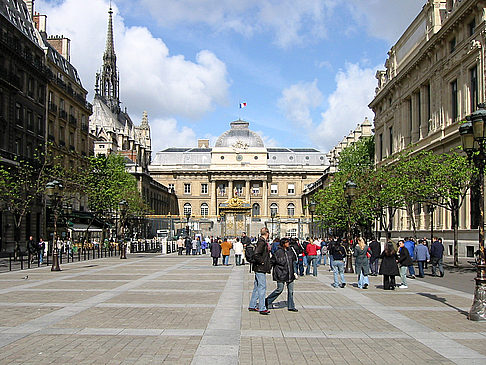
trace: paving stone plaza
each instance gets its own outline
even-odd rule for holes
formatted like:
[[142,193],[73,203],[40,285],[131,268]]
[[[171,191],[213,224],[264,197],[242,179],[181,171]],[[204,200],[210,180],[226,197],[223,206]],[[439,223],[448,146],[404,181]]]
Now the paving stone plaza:
[[[248,266],[211,266],[210,256],[187,256],[148,254],[133,254],[126,260],[111,258],[62,265],[62,272],[51,272],[48,267],[0,274],[0,364],[312,364],[486,364],[486,323],[471,322],[465,319],[473,298],[471,294],[419,280],[409,280],[409,289],[385,291],[380,288],[382,277],[372,277],[369,290],[361,290],[351,285],[356,282],[354,275],[347,275],[348,287],[335,289],[331,287],[332,277],[325,266],[319,266],[319,275],[302,277],[295,284],[295,300],[298,313],[287,312],[285,305],[286,291],[277,299],[276,308],[267,317],[247,310],[253,284],[253,274],[248,272]],[[267,275],[267,294],[276,287]]]

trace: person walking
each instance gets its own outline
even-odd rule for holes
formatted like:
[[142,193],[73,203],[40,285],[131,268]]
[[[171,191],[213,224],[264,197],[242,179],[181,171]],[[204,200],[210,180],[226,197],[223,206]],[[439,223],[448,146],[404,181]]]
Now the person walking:
[[27,242],[27,248],[29,255],[29,259],[30,263],[34,263],[38,253],[38,246],[35,241],[34,242],[33,236],[30,236],[28,241]]
[[192,246],[192,241],[189,236],[186,236],[184,243],[186,251],[186,255],[190,255],[191,254]]
[[265,302],[267,309],[272,308],[272,304],[283,291],[285,284],[287,285],[287,305],[288,311],[295,312],[299,312],[295,307],[293,296],[294,278],[295,278],[294,271],[294,262],[298,259],[290,248],[290,242],[289,238],[285,237],[280,240],[279,248],[272,257],[270,261],[273,268],[273,280],[277,282],[277,287],[265,300]]
[[265,303],[266,285],[266,274],[271,272],[270,255],[270,248],[268,243],[269,235],[269,231],[267,227],[262,227],[260,231],[260,235],[255,249],[254,260],[252,264],[252,269],[255,273],[254,286],[248,309],[250,311],[259,311],[260,314],[265,315],[271,314]]
[[409,276],[411,279],[415,279],[416,278],[415,273],[413,262],[415,257],[414,255],[415,249],[415,243],[412,239],[408,238],[405,238],[404,246],[406,247],[409,253],[412,260],[412,264],[408,267],[409,275]]
[[212,259],[213,259],[213,266],[218,266],[218,260],[221,254],[221,247],[219,242],[215,240],[212,244],[211,242],[210,250]]
[[316,241],[310,240],[306,247],[307,258],[307,262],[306,275],[310,275],[310,269],[312,264],[313,270],[313,276],[317,276],[317,260],[318,256],[317,252],[320,246],[316,245]]
[[[432,276],[437,276],[444,277],[443,258],[444,247],[442,243],[442,239],[440,238],[435,237],[430,249],[430,260],[432,267]],[[438,266],[439,271],[439,275],[436,275],[436,272]]]
[[199,236],[197,236],[196,241],[196,253],[197,255],[201,255],[201,237]]
[[425,245],[424,244],[424,240],[420,239],[417,246],[415,247],[414,251],[414,255],[415,259],[418,263],[419,275],[420,278],[424,278],[424,267],[426,262],[430,260],[430,256],[429,251]]
[[38,248],[38,252],[39,264],[41,264],[43,263],[43,259],[45,247],[45,244],[42,237],[39,239]]
[[369,247],[371,251],[370,263],[371,273],[372,276],[377,276],[378,274],[378,269],[379,259],[381,251],[381,246],[379,242],[374,238],[376,237],[372,237],[372,239],[369,245]]
[[353,255],[355,258],[355,272],[358,276],[358,288],[367,289],[369,285],[369,261],[367,255],[369,247],[366,244],[363,238],[360,236],[357,240],[358,243],[355,246]]
[[232,245],[230,241],[225,237],[221,245],[223,260],[223,265],[228,266],[229,266],[229,261],[230,251],[232,247]]
[[177,241],[177,243],[178,255],[182,255],[183,254],[184,246],[184,241],[182,237],[183,236],[180,236]]
[[[330,254],[333,258],[332,262],[334,274],[334,281],[332,286],[336,288],[339,287],[344,288],[346,285],[344,274],[344,260],[346,257],[346,250],[341,241],[336,241],[332,246]],[[341,284],[338,283],[338,275],[340,278]]]
[[395,276],[399,275],[398,265],[397,264],[398,258],[397,253],[392,242],[388,241],[385,245],[384,251],[380,254],[381,262],[379,273],[381,275],[383,275],[383,284],[384,290],[394,290],[396,285],[395,280]]
[[317,266],[318,268],[321,264],[322,260],[322,250],[321,252],[322,241],[321,239],[316,237],[315,239],[314,237],[314,243],[317,247],[317,256],[316,258]]
[[401,280],[401,284],[397,287],[402,289],[406,289],[408,288],[406,275],[408,267],[409,266],[413,264],[413,262],[407,249],[405,246],[405,244],[404,240],[400,240],[399,242],[398,257],[399,268]]
[[244,251],[243,246],[243,245],[241,242],[239,237],[237,237],[233,246],[233,249],[235,253],[235,262],[236,266],[240,266],[242,262],[242,256]]
[[328,247],[328,242],[327,242],[324,240],[322,240],[321,245],[321,253],[322,261],[321,261],[323,265],[327,265]]
[[276,237],[272,243],[271,246],[271,254],[273,255],[277,250],[280,246],[280,238],[278,237]]
[[302,275],[304,271],[303,265],[302,258],[303,251],[301,246],[298,242],[298,238],[291,238],[290,241],[290,249],[292,250],[296,257],[296,262],[295,260],[293,264],[294,266],[294,275],[297,280],[298,276],[298,273],[301,268]]
[[192,255],[196,255],[197,251],[197,240],[195,236],[194,239],[192,241]]
[[202,254],[205,255],[206,255],[206,251],[208,247],[208,239],[206,238],[207,239],[203,239],[202,243],[201,241],[201,246]]

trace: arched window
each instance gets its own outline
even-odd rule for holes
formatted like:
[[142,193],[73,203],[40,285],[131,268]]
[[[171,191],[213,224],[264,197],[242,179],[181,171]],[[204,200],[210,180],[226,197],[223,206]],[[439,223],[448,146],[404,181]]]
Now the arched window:
[[201,205],[201,216],[205,217],[209,215],[209,209],[208,204],[204,203],[202,204]]
[[287,214],[289,217],[293,217],[295,214],[295,205],[293,203],[289,203],[287,207]]
[[252,216],[255,217],[256,217],[260,215],[260,205],[258,203],[254,203],[252,207]]
[[278,213],[278,205],[276,203],[272,203],[270,206],[270,211],[271,215],[277,215]]
[[192,214],[192,207],[190,203],[185,203],[183,208],[184,214],[185,215]]

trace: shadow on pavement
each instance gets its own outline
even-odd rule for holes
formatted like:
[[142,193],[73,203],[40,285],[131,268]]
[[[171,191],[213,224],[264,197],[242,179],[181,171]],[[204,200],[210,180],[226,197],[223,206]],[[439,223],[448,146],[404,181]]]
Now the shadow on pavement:
[[427,293],[417,293],[417,294],[428,298],[442,303],[454,309],[460,313],[461,314],[467,317],[468,316],[468,312],[463,310],[448,303],[446,299],[433,294]]

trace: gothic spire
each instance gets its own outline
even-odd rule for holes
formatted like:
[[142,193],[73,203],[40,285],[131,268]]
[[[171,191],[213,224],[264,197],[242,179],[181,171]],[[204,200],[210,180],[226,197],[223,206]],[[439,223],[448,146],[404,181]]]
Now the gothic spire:
[[114,113],[120,113],[119,88],[119,76],[117,72],[116,59],[113,36],[113,25],[112,16],[113,12],[110,3],[110,7],[108,12],[109,16],[108,23],[108,27],[106,43],[106,48],[103,57],[103,64],[101,73],[100,84],[101,94],[104,98],[106,103]]

